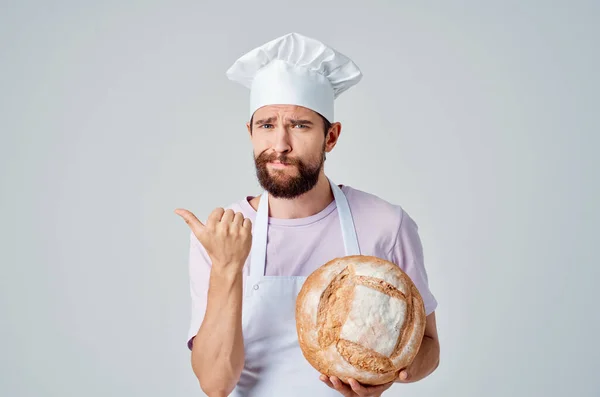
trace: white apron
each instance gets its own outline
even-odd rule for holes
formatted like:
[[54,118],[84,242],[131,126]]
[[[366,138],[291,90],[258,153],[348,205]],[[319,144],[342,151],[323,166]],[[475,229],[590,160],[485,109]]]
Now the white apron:
[[[265,276],[265,268],[268,222],[268,197],[265,191],[260,202],[253,228],[253,241],[249,273],[246,282],[242,310],[242,323],[245,348],[245,364],[240,380],[231,395],[237,397],[340,397],[339,392],[331,389],[319,379],[320,374],[305,360],[298,343],[295,316],[296,298],[306,278],[299,276]],[[337,207],[346,255],[356,255],[360,254],[357,238],[352,217],[347,200],[341,189],[330,181]]]

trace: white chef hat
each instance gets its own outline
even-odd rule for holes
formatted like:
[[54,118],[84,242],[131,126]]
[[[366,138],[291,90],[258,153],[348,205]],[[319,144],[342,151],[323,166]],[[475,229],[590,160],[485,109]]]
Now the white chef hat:
[[239,83],[250,89],[250,117],[262,106],[274,104],[288,104],[306,107],[322,115],[330,122],[334,122],[334,100],[342,93],[360,81],[362,77],[362,73],[353,61],[341,53],[319,41],[296,33],[290,33],[266,43],[241,56],[226,72],[227,77],[231,80]]

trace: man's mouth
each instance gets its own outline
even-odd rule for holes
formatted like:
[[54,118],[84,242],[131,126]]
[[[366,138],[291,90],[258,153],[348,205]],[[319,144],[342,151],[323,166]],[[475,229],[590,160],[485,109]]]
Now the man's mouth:
[[292,164],[284,163],[283,163],[279,161],[271,161],[273,162],[269,162],[268,164],[276,168],[283,168],[288,167]]

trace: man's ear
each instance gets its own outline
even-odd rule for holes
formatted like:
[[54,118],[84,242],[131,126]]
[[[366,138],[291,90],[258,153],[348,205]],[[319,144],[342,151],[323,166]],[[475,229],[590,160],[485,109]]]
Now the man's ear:
[[252,133],[251,124],[250,122],[247,122],[246,125],[248,132],[250,136],[251,137],[252,137]]
[[337,143],[338,140],[341,133],[342,127],[340,122],[336,122],[331,124],[331,126],[326,136],[325,146],[325,150],[326,152],[330,152],[334,148]]

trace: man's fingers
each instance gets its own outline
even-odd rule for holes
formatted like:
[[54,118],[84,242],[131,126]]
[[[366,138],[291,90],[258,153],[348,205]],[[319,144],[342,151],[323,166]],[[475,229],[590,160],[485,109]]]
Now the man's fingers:
[[242,226],[243,224],[244,217],[242,213],[240,212],[236,212],[233,221],[233,223],[239,226]]
[[398,376],[399,380],[404,381],[406,381],[408,378],[408,371],[406,370],[402,370]]
[[357,381],[354,379],[350,378],[349,377],[348,382],[353,391],[360,396],[364,396],[368,395],[366,393],[367,389],[364,387]]
[[212,229],[215,227],[218,222],[220,222],[223,215],[225,211],[223,208],[217,208],[212,211],[208,217],[207,222],[207,226],[208,226]]
[[331,376],[333,377],[330,377],[330,380],[333,385],[335,390],[339,391],[341,393],[345,396],[348,396],[350,392],[351,393],[352,393],[352,389],[346,384],[343,383],[340,379],[335,376]]
[[243,222],[243,227],[251,230],[252,228],[252,223],[250,219],[249,218],[245,218]]
[[394,382],[388,382],[388,383],[376,386],[364,386],[354,379],[350,378],[349,377],[348,382],[353,391],[359,396],[364,397],[376,395],[378,396],[386,390],[391,387]]
[[235,215],[234,211],[230,209],[227,209],[221,218],[221,222],[226,223],[224,224],[232,223],[234,219],[234,215]]
[[319,379],[329,387],[333,389],[335,389],[335,388],[327,376],[323,375],[320,375]]
[[177,215],[181,216],[184,220],[190,227],[194,233],[200,232],[204,227],[204,226],[193,213],[187,210],[183,209],[176,209],[175,212]]

